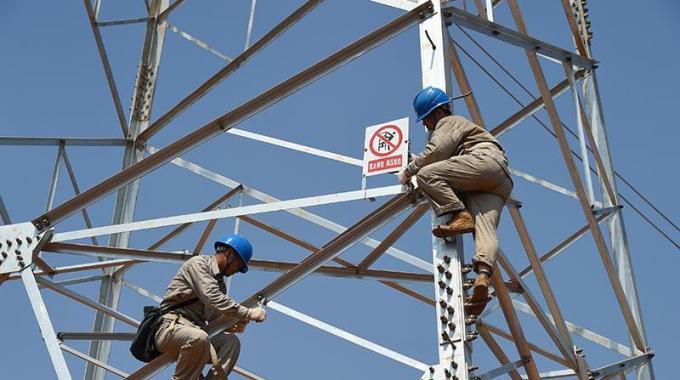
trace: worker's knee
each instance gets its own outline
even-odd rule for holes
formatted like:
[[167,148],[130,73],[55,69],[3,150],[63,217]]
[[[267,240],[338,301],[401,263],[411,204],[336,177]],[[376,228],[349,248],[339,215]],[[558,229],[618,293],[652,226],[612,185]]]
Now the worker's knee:
[[192,338],[188,340],[186,345],[191,347],[192,349],[203,350],[209,350],[210,346],[210,340],[209,336],[204,330],[197,329],[193,334]]
[[424,167],[420,169],[416,175],[417,180],[429,180],[435,177],[435,171],[434,169],[436,165],[430,165],[424,166]]
[[420,170],[418,172],[415,176],[416,177],[416,181],[419,187],[425,187],[432,183],[432,182],[436,177],[433,171],[428,169],[428,165]]

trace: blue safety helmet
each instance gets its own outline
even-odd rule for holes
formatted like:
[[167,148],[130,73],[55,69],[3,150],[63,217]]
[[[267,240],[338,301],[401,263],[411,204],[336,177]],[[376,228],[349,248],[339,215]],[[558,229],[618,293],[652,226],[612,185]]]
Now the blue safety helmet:
[[244,237],[240,235],[236,234],[224,234],[219,240],[215,241],[214,246],[216,250],[220,246],[227,246],[233,248],[239,256],[243,262],[243,266],[238,270],[242,273],[246,273],[248,270],[248,263],[251,259],[253,250],[251,243]]
[[413,104],[417,117],[416,121],[420,121],[423,119],[438,107],[451,102],[451,100],[447,94],[441,89],[430,86],[424,89],[417,94],[413,102]]

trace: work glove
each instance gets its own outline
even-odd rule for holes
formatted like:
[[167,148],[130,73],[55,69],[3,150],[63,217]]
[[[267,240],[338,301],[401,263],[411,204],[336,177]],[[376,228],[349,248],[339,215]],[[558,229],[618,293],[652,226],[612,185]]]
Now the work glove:
[[227,331],[231,333],[242,333],[246,330],[246,326],[249,322],[250,321],[246,319],[238,321],[235,325],[234,325],[230,328]]
[[406,168],[403,169],[397,173],[398,181],[399,179],[400,184],[404,185],[408,183],[410,181],[410,177],[406,175]]
[[266,311],[263,307],[259,306],[254,308],[249,309],[247,316],[247,320],[254,321],[258,323],[262,322],[266,319],[267,315]]

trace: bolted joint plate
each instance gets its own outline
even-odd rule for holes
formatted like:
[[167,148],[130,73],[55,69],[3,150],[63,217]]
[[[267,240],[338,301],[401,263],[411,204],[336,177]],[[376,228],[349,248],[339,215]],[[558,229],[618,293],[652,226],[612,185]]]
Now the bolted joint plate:
[[154,69],[148,65],[141,65],[138,75],[138,81],[137,96],[133,100],[133,115],[134,119],[144,121],[149,120],[152,102],[155,86]]
[[456,369],[451,366],[433,365],[421,376],[420,380],[453,380],[457,379],[456,374]]
[[36,229],[33,224],[29,222],[0,226],[0,274],[19,272],[31,266],[33,262],[33,255],[39,252],[52,235],[52,230],[41,232]]

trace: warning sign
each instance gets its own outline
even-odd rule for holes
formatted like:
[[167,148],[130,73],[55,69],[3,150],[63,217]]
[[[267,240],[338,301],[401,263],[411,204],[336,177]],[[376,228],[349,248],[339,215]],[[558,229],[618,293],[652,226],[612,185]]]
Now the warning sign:
[[407,164],[408,144],[408,118],[401,119],[382,124],[369,127],[366,130],[364,149],[363,171],[363,175],[367,176],[398,171]]

